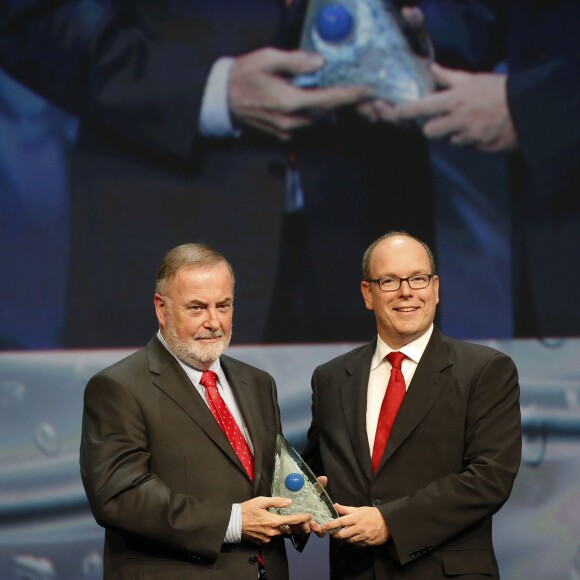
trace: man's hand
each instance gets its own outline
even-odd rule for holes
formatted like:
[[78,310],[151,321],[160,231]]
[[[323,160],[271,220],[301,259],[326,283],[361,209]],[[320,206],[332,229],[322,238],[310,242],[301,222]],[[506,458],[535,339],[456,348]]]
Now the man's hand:
[[291,502],[289,498],[273,497],[264,497],[260,496],[241,503],[242,515],[242,539],[258,544],[269,543],[273,537],[292,533],[293,529],[309,531],[308,523],[313,516],[308,513],[284,516],[269,512],[268,508],[272,507],[279,508],[288,506]]
[[[394,113],[395,120],[428,118],[423,125],[423,132],[429,138],[449,137],[452,144],[459,145],[472,145],[480,150],[490,152],[507,151],[517,147],[518,139],[508,106],[506,84],[508,75],[492,73],[472,73],[450,70],[435,64],[430,67],[437,83],[442,89],[423,98],[416,102],[396,106]],[[389,107],[385,111],[385,120],[393,121],[393,110]],[[379,103],[374,106],[381,108]]]
[[[428,95],[417,101],[396,106],[383,100],[369,100],[358,105],[358,112],[372,122],[385,121],[395,124],[417,120],[423,123],[422,128],[426,137],[431,138],[449,137],[451,143],[455,145],[471,145],[482,151],[495,152],[512,150],[518,146],[518,138],[508,106],[506,88],[507,74],[480,73],[476,74],[448,69],[434,63],[430,68],[436,83],[441,90]],[[423,12],[417,8],[404,8],[402,12],[409,25],[420,35],[425,34]]]
[[[331,532],[333,537],[354,545],[366,547],[380,545],[385,543],[389,539],[390,535],[387,524],[378,509],[374,507],[358,507],[343,506],[339,504],[333,505],[341,517],[328,522],[321,528],[325,532]],[[332,533],[334,529],[338,529],[338,531]]]
[[230,76],[228,93],[230,110],[234,122],[253,127],[271,134],[282,140],[289,140],[295,130],[313,124],[316,118],[329,113],[339,107],[357,103],[369,96],[369,90],[362,87],[336,87],[320,89],[304,89],[292,85],[290,78],[298,74],[313,72],[322,66],[324,61],[320,55],[297,51],[283,51],[272,48],[263,48],[241,56],[235,59]]

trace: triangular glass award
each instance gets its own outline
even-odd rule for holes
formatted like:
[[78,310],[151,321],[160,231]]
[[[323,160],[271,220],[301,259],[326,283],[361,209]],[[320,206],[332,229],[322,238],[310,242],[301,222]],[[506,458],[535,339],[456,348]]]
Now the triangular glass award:
[[309,0],[300,43],[301,50],[320,53],[326,62],[318,71],[297,76],[294,83],[303,87],[325,87],[342,85],[371,87],[374,98],[381,98],[396,104],[415,101],[434,90],[435,83],[427,67],[433,56],[432,47],[428,38],[410,27],[401,15],[393,0]]
[[291,515],[301,513],[311,513],[314,521],[321,525],[332,519],[339,517],[329,496],[314,474],[299,454],[285,439],[282,435],[278,434],[277,438],[274,471],[271,492],[271,496],[288,498],[292,499],[292,504],[283,508],[270,508],[270,511],[283,515]]

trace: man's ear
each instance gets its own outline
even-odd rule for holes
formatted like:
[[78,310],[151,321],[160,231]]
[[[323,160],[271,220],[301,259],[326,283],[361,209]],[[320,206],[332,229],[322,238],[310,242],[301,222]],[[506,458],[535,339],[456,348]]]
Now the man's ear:
[[160,328],[164,329],[166,322],[166,318],[167,300],[160,294],[156,293],[154,296],[154,303],[155,311],[158,321]]
[[371,311],[374,310],[373,303],[373,296],[370,284],[365,281],[361,281],[361,290],[365,304],[366,308]]
[[436,274],[433,279],[433,284],[436,300],[436,304],[439,304],[439,278]]

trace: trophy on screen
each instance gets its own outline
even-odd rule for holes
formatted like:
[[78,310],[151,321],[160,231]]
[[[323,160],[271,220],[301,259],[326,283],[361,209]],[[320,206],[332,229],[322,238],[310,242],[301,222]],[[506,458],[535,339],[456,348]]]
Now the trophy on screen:
[[300,87],[359,86],[367,86],[373,89],[373,97],[383,99],[395,104],[415,101],[434,90],[434,82],[428,68],[432,52],[431,46],[426,36],[413,31],[390,0],[309,0],[302,31],[300,46],[302,50],[321,53],[326,63],[317,71],[295,77],[294,83]]
[[301,513],[311,513],[314,521],[321,525],[332,519],[339,517],[330,498],[311,470],[298,453],[285,439],[282,435],[277,435],[275,462],[271,492],[271,496],[290,498],[293,502],[289,506],[281,508],[270,508],[270,511],[283,515],[291,515]]

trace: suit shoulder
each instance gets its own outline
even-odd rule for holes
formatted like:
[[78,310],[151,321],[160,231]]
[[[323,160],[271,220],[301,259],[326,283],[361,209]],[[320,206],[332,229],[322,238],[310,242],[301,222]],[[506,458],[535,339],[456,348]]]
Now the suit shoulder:
[[141,348],[135,352],[106,367],[95,374],[91,379],[106,378],[120,380],[128,376],[134,377],[136,375],[141,371],[146,371],[148,367],[147,357],[145,348]]
[[365,354],[367,349],[371,348],[370,344],[365,344],[340,355],[339,355],[328,361],[319,365],[314,371],[330,371],[339,368],[343,368],[350,365],[354,361],[355,361]]
[[227,355],[222,355],[220,358],[223,367],[227,374],[228,370],[234,370],[237,372],[241,372],[249,374],[261,379],[274,381],[271,374],[264,370],[245,362]]
[[462,360],[481,361],[486,361],[495,358],[501,358],[514,364],[511,357],[498,349],[487,345],[455,339],[445,336],[442,338],[448,345],[454,361]]

